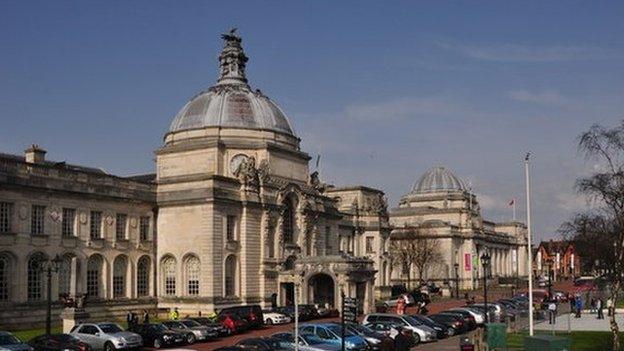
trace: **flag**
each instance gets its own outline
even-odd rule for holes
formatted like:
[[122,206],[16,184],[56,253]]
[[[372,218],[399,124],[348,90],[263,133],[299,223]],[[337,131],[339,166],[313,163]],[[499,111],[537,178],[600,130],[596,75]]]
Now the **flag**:
[[515,203],[515,199],[511,199],[511,200],[508,204],[508,206],[513,206]]

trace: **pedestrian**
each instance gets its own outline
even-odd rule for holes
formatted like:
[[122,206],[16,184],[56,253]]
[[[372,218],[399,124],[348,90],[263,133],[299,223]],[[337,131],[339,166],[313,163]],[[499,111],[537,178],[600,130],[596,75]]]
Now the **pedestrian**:
[[572,314],[575,314],[576,300],[575,296],[571,295],[569,296],[570,310]]
[[596,300],[593,298],[591,298],[590,303],[590,314],[594,313],[596,309]]
[[549,324],[556,324],[557,307],[555,302],[554,300],[550,300],[548,304],[549,318]]
[[145,324],[149,324],[149,314],[147,310],[145,309],[144,308],[143,315],[143,323]]
[[402,315],[405,313],[405,298],[402,296],[404,295],[400,295],[397,300],[397,306],[396,308],[397,314]]
[[581,318],[581,312],[583,308],[583,302],[581,297],[577,295],[575,309],[576,307],[576,313],[575,318]]
[[138,313],[133,313],[132,320],[132,322],[133,326],[137,326],[139,323],[139,317]]
[[134,315],[133,311],[129,310],[127,313],[126,317],[127,327],[130,328],[133,326],[134,316],[132,315]]
[[402,327],[398,326],[396,326],[397,332],[398,332],[394,340],[395,346],[394,350],[399,351],[409,351],[411,345],[410,341],[407,336],[403,333]]
[[607,313],[608,311],[608,316],[611,316],[613,312],[612,310],[613,306],[613,301],[610,296],[606,301]]
[[178,320],[179,318],[179,312],[177,307],[176,307],[171,311],[170,312],[170,316],[169,316],[171,320]]
[[597,313],[597,319],[604,319],[603,308],[603,302],[601,298],[599,298],[596,303]]

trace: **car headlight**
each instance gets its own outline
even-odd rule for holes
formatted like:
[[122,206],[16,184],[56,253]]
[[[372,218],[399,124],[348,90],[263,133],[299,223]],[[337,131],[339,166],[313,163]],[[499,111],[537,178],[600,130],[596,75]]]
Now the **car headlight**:
[[356,347],[355,343],[348,341],[345,344],[346,348],[352,349]]
[[163,339],[166,340],[170,340],[172,337],[173,336],[167,335],[163,335]]
[[366,341],[372,344],[376,344],[375,345],[380,343],[381,341],[382,340],[371,337],[365,337]]

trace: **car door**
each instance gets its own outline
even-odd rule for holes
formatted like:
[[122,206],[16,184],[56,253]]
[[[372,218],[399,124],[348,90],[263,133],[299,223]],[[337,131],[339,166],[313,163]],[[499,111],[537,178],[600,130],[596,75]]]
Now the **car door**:
[[84,342],[88,344],[93,348],[97,349],[100,348],[99,343],[98,337],[96,337],[96,333],[100,330],[93,325],[89,324],[84,324],[86,325],[82,325],[78,331],[78,338]]

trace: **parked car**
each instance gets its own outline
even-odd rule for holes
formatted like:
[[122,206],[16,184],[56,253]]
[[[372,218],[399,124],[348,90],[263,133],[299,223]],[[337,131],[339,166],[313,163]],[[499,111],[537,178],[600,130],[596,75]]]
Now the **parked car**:
[[[49,335],[41,335],[34,338],[27,343],[32,347],[33,351],[90,351],[91,347],[74,336],[67,334],[53,334]],[[1,346],[0,344],[0,349],[5,349]],[[12,350],[14,349],[10,348],[8,349]]]
[[461,310],[457,310],[453,311],[443,311],[438,314],[448,314],[457,316],[463,320],[464,324],[466,330],[469,331],[473,330],[477,328],[477,324],[475,320],[475,319],[470,312]]
[[406,303],[406,306],[411,306],[415,303],[413,296],[410,294],[406,293],[396,296],[392,297],[384,301],[384,306],[389,307],[395,307],[397,306],[399,297],[403,297]]
[[187,343],[189,344],[193,344],[198,341],[204,341],[210,338],[215,338],[219,335],[214,333],[211,334],[206,327],[201,326],[199,323],[189,320],[182,320],[178,321],[166,321],[161,323],[169,329],[184,335]]
[[282,339],[270,337],[261,337],[259,338],[250,338],[239,341],[236,345],[241,346],[245,349],[251,349],[257,351],[289,351],[293,349],[292,343]]
[[[316,309],[304,308],[298,306],[299,321],[306,321],[314,319],[319,317],[318,311]],[[277,307],[271,310],[273,312],[279,313],[289,317],[293,322],[295,319],[295,310],[293,304],[288,306],[283,306]]]
[[425,325],[431,328],[436,331],[436,337],[439,339],[443,339],[449,336],[448,333],[448,329],[445,325],[437,323],[428,317],[423,315],[415,314],[417,315],[411,315],[411,317],[421,322]]
[[[498,303],[494,302],[492,303],[488,303],[488,308],[490,309],[494,308],[494,316],[495,320],[494,321],[501,322],[505,322],[507,316],[506,313],[504,306]],[[480,303],[476,303],[471,305],[471,306],[475,307],[482,306],[484,307],[484,304]],[[490,320],[491,323],[493,320]]]
[[0,350],[21,351],[32,351],[33,349],[31,346],[25,343],[11,333],[6,331],[0,331]]
[[[298,346],[299,350],[304,351],[337,351],[341,350],[341,346],[334,344],[325,343],[323,339],[314,334],[300,334],[298,337]],[[272,335],[272,337],[281,339],[289,342],[294,349],[294,334],[286,332],[281,333],[277,333]]]
[[224,336],[229,334],[229,333],[226,327],[212,319],[205,317],[192,317],[188,319],[190,319],[195,321],[211,330],[215,332],[220,336]]
[[299,311],[305,315],[306,315],[307,320],[317,319],[321,317],[316,306],[315,305],[307,304],[303,304],[298,306]]
[[463,333],[466,331],[465,323],[464,323],[463,319],[455,315],[447,314],[434,314],[429,316],[434,322],[445,325],[448,329],[449,336],[451,336]]
[[273,312],[269,310],[268,310],[263,311],[264,324],[268,325],[279,324],[283,324],[290,323],[291,321],[290,317],[287,316],[283,314],[277,312]]
[[[320,338],[326,343],[336,345],[341,345],[342,341],[342,328],[340,325],[332,323],[317,323],[313,324],[305,324],[299,327],[299,331],[303,334],[314,334]],[[348,351],[365,351],[369,349],[367,342],[361,337],[348,330],[344,330],[345,340],[345,346]]]
[[412,341],[412,346],[416,345],[416,338],[418,338],[414,336],[415,333],[410,329],[404,328],[399,324],[388,322],[384,322],[377,321],[373,322],[367,323],[363,325],[375,331],[385,335],[395,340],[399,333],[403,334],[407,339]]
[[222,314],[217,317],[217,323],[221,324],[227,331],[228,335],[240,333],[245,332],[248,328],[248,324],[246,320],[235,314]]
[[369,345],[371,350],[378,351],[390,351],[394,349],[394,342],[390,337],[378,332],[371,329],[365,326],[357,324],[348,324],[346,329],[364,338]]
[[125,331],[118,325],[114,323],[85,323],[75,326],[70,332],[71,335],[77,338],[81,341],[88,344],[92,348],[96,350],[112,351],[122,349],[129,349],[142,347],[143,343],[141,336],[133,332]]
[[187,339],[183,333],[174,331],[161,324],[139,324],[129,328],[129,330],[140,335],[143,339],[144,345],[149,345],[157,349],[162,347],[185,343]]
[[263,312],[259,305],[247,305],[245,306],[240,306],[225,308],[219,311],[219,315],[235,314],[242,318],[246,320],[248,324],[248,328],[253,329],[261,328],[264,324]]
[[[495,307],[491,306],[488,304],[487,322],[496,322],[497,320]],[[485,306],[483,305],[477,305],[473,304],[465,307],[466,308],[475,311],[483,315],[485,320],[486,311],[485,310]]]
[[417,343],[424,342],[431,342],[437,340],[436,331],[408,315],[387,314],[381,313],[373,313],[365,316],[361,324],[365,324],[378,321],[395,323],[405,328],[411,329],[414,333],[414,337]]

